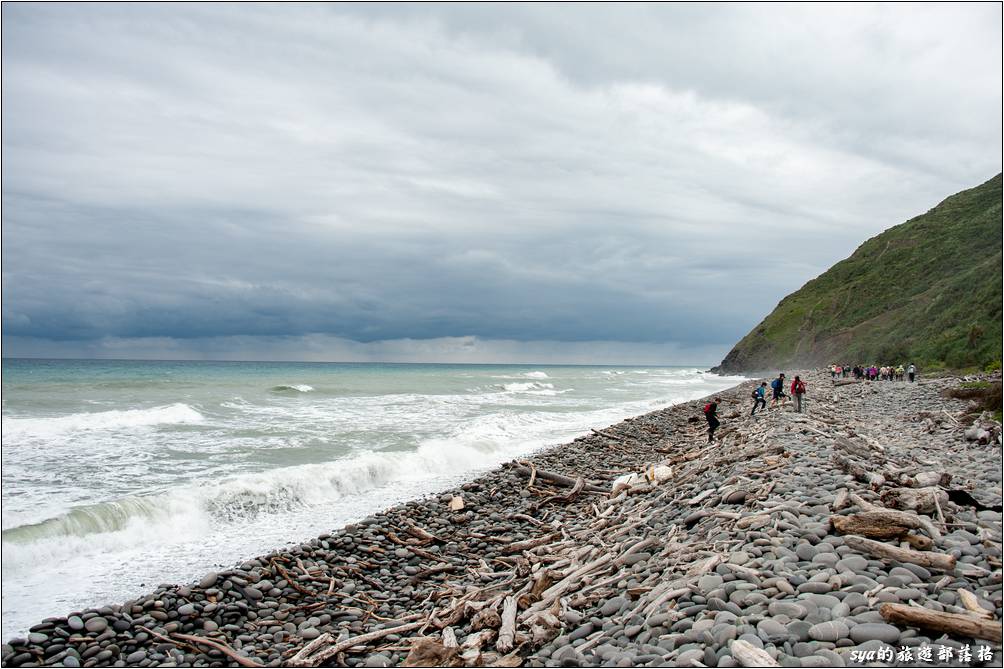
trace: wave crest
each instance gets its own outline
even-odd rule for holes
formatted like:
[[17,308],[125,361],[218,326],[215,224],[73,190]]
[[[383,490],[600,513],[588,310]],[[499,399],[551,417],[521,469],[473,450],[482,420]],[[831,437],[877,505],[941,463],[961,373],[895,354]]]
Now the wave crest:
[[297,392],[304,393],[311,392],[315,390],[312,386],[304,384],[291,384],[287,385],[283,384],[269,388],[273,392],[279,393],[286,392]]
[[86,412],[48,418],[13,418],[3,417],[2,422],[4,435],[17,437],[46,436],[84,430],[117,430],[171,424],[197,423],[203,421],[203,415],[189,405],[182,403],[144,409],[114,410],[99,412]]

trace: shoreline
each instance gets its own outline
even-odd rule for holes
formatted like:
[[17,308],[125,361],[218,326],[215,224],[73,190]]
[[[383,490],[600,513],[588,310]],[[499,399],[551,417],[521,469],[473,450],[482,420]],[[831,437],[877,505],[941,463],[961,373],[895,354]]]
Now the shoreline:
[[[780,410],[758,420],[747,419],[750,380],[715,394],[724,398],[719,444],[707,450],[700,408],[707,397],[630,418],[569,443],[546,448],[525,458],[537,476],[532,489],[527,476],[511,463],[468,481],[452,490],[404,503],[297,546],[291,546],[206,576],[198,584],[162,586],[148,596],[35,624],[25,642],[3,644],[3,666],[20,666],[37,660],[63,666],[173,665],[219,666],[237,663],[279,666],[312,643],[321,651],[342,638],[401,628],[341,657],[348,666],[393,666],[423,645],[408,646],[403,639],[418,636],[431,639],[424,644],[441,655],[440,661],[527,666],[601,664],[616,656],[637,664],[713,659],[718,667],[744,649],[740,628],[751,627],[754,639],[762,636],[761,622],[803,618],[770,611],[769,600],[845,591],[846,584],[801,577],[805,582],[781,588],[778,578],[746,573],[766,571],[755,553],[784,535],[775,521],[775,537],[755,536],[749,549],[723,550],[740,539],[767,533],[771,513],[800,530],[799,539],[806,538],[804,523],[798,520],[806,501],[794,506],[769,482],[766,472],[733,473],[729,468],[767,463],[775,474],[792,466],[791,456],[803,451],[777,441],[794,426],[811,427],[825,437],[843,397],[866,386],[825,388],[836,399],[830,421],[808,424],[806,416]],[[613,500],[595,490],[605,490],[620,476],[661,462],[673,471],[658,485],[638,484]],[[843,660],[836,651],[848,647],[812,637],[811,643],[831,644],[801,657],[794,646],[811,640],[772,642],[795,632],[780,633],[773,625],[760,645],[802,663],[802,657],[827,658],[826,650]],[[749,613],[732,596],[748,592],[746,587],[712,597],[725,584],[776,581],[763,602],[749,603],[765,609]],[[970,584],[980,602],[1000,621],[999,512],[996,551],[996,582]],[[689,462],[704,462],[712,453],[729,453],[712,461],[703,478],[721,484],[690,494],[702,477],[685,478]],[[813,526],[811,545],[833,544],[834,556],[852,552],[825,529]],[[880,382],[867,387],[876,393],[921,395],[920,388]],[[710,632],[732,615],[731,628],[736,634],[720,642],[692,632]],[[687,591],[656,602],[652,597],[664,579]],[[547,472],[569,476],[572,488],[546,481]],[[842,473],[829,476],[848,489],[858,483]],[[802,555],[778,545],[773,560]],[[958,409],[965,403],[935,396],[936,404]],[[783,510],[752,512],[767,499]],[[822,393],[828,382],[821,374],[809,376]],[[833,570],[839,559],[808,562]],[[726,515],[699,515],[721,505]],[[785,600],[774,607],[798,614]],[[798,438],[819,440],[808,428]],[[996,601],[978,597],[981,586]],[[748,481],[762,481],[755,493]],[[712,528],[709,521],[733,526]]]

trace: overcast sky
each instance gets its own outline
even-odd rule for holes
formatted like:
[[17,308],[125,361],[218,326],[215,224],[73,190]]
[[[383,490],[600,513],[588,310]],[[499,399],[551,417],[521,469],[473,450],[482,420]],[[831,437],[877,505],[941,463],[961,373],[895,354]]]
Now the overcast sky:
[[3,4],[3,355],[246,359],[714,363],[783,298],[875,234],[927,210],[948,195],[983,182],[1001,170],[1001,4],[777,5],[406,5],[12,4]]

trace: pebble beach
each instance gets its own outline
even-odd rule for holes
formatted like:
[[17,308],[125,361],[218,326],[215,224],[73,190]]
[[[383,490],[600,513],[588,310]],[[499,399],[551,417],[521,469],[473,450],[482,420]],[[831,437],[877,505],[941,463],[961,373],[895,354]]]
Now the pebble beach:
[[511,463],[451,490],[397,506],[315,539],[206,575],[197,583],[167,584],[132,600],[44,620],[2,646],[2,666],[687,666],[1001,666],[1002,564],[1000,424],[944,393],[960,381],[951,377],[905,382],[834,383],[828,374],[808,373],[806,411],[795,414],[791,404],[750,417],[750,392],[758,378],[717,394],[722,427],[708,445],[700,399],[639,416]]

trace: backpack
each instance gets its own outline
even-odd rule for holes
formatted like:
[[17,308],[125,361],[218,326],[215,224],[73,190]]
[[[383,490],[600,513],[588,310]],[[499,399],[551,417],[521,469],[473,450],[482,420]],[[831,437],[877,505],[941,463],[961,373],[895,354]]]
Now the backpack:
[[803,381],[799,380],[795,385],[794,390],[795,394],[804,394],[805,390],[805,386]]
[[704,414],[708,414],[711,410],[712,405],[713,404],[709,403],[704,406],[703,411]]
[[751,394],[752,399],[757,399],[759,396],[759,389],[754,389]]
[[775,391],[779,389],[780,385],[780,383],[779,379],[774,379],[771,384],[771,388]]

